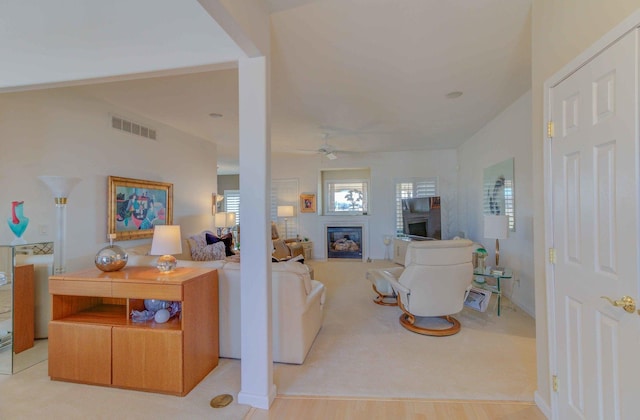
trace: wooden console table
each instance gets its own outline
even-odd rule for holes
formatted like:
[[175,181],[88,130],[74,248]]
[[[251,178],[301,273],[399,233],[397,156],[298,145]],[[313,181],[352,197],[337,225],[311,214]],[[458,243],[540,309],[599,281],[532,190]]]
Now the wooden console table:
[[[73,273],[52,276],[49,280],[49,291],[52,296],[52,320],[49,325],[49,375],[52,379],[172,394],[184,396],[218,364],[219,349],[218,334],[218,276],[216,270],[180,267],[170,273],[161,273],[153,267],[126,267],[120,271],[105,273],[95,268]],[[182,312],[161,325],[152,320],[138,323],[131,321],[131,310],[144,310],[144,299],[156,299],[182,302]]]

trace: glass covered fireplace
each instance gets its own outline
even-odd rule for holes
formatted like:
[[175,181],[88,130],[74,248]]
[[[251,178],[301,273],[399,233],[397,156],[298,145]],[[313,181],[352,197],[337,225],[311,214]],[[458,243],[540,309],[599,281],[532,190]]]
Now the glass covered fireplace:
[[362,259],[363,253],[363,243],[362,238],[363,234],[363,230],[362,226],[327,226],[326,230],[327,238],[327,258],[334,258]]

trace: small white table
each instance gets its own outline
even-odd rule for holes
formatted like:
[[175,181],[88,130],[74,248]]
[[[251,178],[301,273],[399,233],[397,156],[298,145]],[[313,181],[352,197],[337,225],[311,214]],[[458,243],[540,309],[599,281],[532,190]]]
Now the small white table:
[[493,292],[491,293],[497,295],[497,315],[500,316],[501,312],[501,287],[500,285],[501,279],[511,279],[513,275],[511,269],[506,267],[502,273],[492,273],[490,269],[483,271],[474,270],[474,276],[480,276],[487,278],[492,278],[496,280],[496,285],[490,285],[485,282],[481,283],[477,282],[474,277],[473,286],[486,290]]

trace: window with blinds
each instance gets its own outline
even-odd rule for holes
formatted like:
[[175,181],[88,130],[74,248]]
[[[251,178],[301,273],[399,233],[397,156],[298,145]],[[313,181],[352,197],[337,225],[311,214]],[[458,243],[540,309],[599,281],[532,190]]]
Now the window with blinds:
[[240,224],[240,190],[224,190],[224,202],[225,212],[235,213],[236,219],[236,225]]
[[326,196],[326,204],[327,214],[366,214],[368,211],[368,180],[331,180],[326,182],[325,186]]
[[431,178],[416,178],[400,180],[396,181],[396,233],[402,234],[403,230],[402,207],[402,199],[407,198],[438,196],[438,177],[433,177]]
[[[283,238],[295,238],[298,234],[298,200],[299,196],[298,179],[280,179],[276,180],[272,180],[271,187],[271,205],[270,212],[271,218],[277,225],[279,234]],[[294,216],[286,218],[286,224],[284,218],[277,216],[277,210],[278,206],[293,206],[294,210]]]

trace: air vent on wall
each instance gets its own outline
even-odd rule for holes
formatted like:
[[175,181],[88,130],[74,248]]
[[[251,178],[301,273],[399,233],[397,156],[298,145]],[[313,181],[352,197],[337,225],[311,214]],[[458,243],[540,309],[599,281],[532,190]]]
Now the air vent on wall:
[[157,134],[156,130],[135,122],[129,120],[119,116],[111,115],[111,124],[112,128],[116,129],[135,135],[147,138],[154,140],[157,140]]

